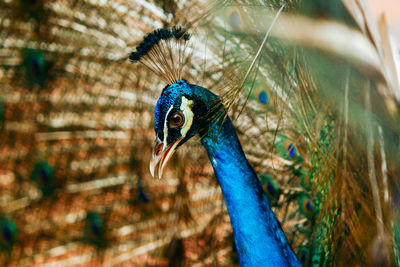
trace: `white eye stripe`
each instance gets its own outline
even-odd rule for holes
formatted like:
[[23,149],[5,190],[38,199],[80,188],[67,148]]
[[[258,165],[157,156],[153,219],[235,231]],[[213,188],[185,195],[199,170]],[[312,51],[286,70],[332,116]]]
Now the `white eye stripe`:
[[[188,99],[187,98],[183,96],[182,98],[182,102],[180,110],[181,110],[184,116],[184,124],[181,129],[180,132],[182,137],[185,137],[187,133],[191,127],[193,122],[193,118],[194,114],[191,110],[192,104],[193,106],[193,101]],[[174,109],[172,105],[167,112],[165,117],[164,124],[163,132],[164,134],[163,143],[163,147],[162,151],[164,151],[167,147],[168,126],[168,116],[172,109]]]
[[183,112],[185,119],[184,125],[182,127],[180,132],[182,137],[185,137],[187,133],[191,127],[193,122],[193,117],[194,115],[191,109],[192,105],[193,105],[193,101],[188,99],[187,98],[183,96],[182,98],[181,111]]
[[162,151],[166,150],[167,144],[168,128],[167,123],[168,120],[167,119],[170,112],[173,108],[173,105],[172,105],[167,112],[165,117],[164,124],[164,128],[163,130],[164,134],[163,138],[164,137],[163,143],[163,147]]

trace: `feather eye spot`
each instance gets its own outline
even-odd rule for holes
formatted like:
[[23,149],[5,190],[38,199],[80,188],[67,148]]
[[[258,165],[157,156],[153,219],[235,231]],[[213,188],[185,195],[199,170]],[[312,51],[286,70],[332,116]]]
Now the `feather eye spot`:
[[297,151],[295,145],[289,140],[285,140],[283,146],[284,144],[284,149],[287,155],[290,159],[295,160],[297,157]]
[[30,63],[31,69],[31,73],[36,77],[40,77],[41,73],[41,69],[40,64],[37,59],[32,59]]
[[309,261],[310,255],[309,249],[307,247],[303,247],[303,246],[298,249],[297,253],[299,260],[302,264],[302,265],[306,265]]
[[305,185],[310,188],[311,186],[310,175],[306,175],[305,180]]
[[243,18],[244,15],[242,10],[236,7],[228,7],[224,12],[224,18],[228,26],[228,30],[233,34],[243,34],[244,30],[245,22]]
[[43,87],[46,79],[48,67],[48,63],[41,52],[36,50],[30,49],[25,49],[23,52],[23,64],[25,71],[25,75],[26,79],[30,85],[35,85],[35,84],[39,85]]
[[106,229],[104,220],[101,218],[100,214],[99,214],[95,212],[89,212],[86,217],[86,222],[84,228],[85,240],[89,243],[98,247],[102,247],[103,246],[105,241],[106,241]]
[[230,15],[229,18],[230,24],[233,29],[235,32],[239,32],[241,29],[241,19],[239,14],[237,10],[233,10]]
[[27,2],[29,10],[32,12],[34,12],[38,7],[41,3],[41,1],[37,0],[28,0]]
[[30,177],[31,180],[36,183],[41,190],[44,195],[50,195],[54,190],[56,185],[55,180],[54,169],[48,162],[44,161],[40,161],[35,164],[35,165]]
[[150,200],[146,194],[143,188],[141,186],[138,191],[139,191],[138,194],[139,200],[144,203],[149,203],[150,201]]
[[263,104],[267,104],[269,103],[269,99],[268,94],[267,92],[263,90],[263,92],[262,90],[258,97],[259,101]]
[[14,222],[4,217],[0,219],[0,249],[7,250],[11,250],[14,242],[15,242],[17,232],[17,228]]
[[267,183],[267,192],[272,196],[274,196],[276,191],[275,190],[274,186],[270,183]]
[[264,87],[258,87],[254,89],[254,98],[260,103],[264,105],[266,105],[270,104],[270,94],[268,89]]
[[311,177],[313,174],[313,172],[309,173],[311,172],[302,172],[301,175],[301,184],[305,189],[310,190],[311,188]]
[[293,158],[296,156],[296,149],[293,144],[290,144],[288,148],[288,152],[290,157]]
[[313,208],[313,206],[311,202],[312,201],[307,200],[305,206],[306,204],[306,208],[307,212],[312,212]]
[[98,236],[100,233],[99,225],[95,222],[90,222],[90,225],[91,233],[93,233],[93,235]]
[[12,240],[12,233],[10,228],[6,225],[5,224],[2,228],[2,235],[5,241],[7,242],[11,242]]
[[43,184],[47,184],[49,181],[49,174],[47,170],[42,168],[40,168],[39,171],[39,182],[41,182]]
[[308,218],[312,218],[315,212],[315,206],[311,198],[305,195],[300,198],[299,203],[301,213],[302,213]]
[[301,255],[300,253],[300,259],[302,263],[305,263],[306,261],[307,256],[305,251],[302,251]]
[[272,178],[271,178],[265,174],[261,176],[262,182],[263,180],[263,185],[264,191],[270,203],[270,205],[273,205],[277,203],[280,197],[281,191],[279,187]]

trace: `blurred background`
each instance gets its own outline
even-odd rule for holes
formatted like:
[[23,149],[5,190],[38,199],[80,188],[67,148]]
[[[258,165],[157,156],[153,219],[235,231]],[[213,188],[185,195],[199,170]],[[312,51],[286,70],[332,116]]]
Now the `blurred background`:
[[[189,28],[194,27],[200,37],[209,20],[204,15],[211,9],[205,1],[81,0],[1,0],[0,5],[0,261],[0,266],[160,266],[237,266],[238,262],[233,242],[232,230],[220,190],[205,152],[197,140],[186,145],[172,159],[162,180],[150,177],[148,166],[154,139],[153,110],[164,84],[142,66],[130,64],[126,59],[146,33],[161,27],[179,24]],[[188,67],[192,80],[201,80],[202,84],[211,85],[218,83],[213,73],[223,66],[210,51],[222,50],[222,45],[211,41],[195,53]],[[395,36],[400,41],[400,13],[398,0],[368,0],[374,18],[384,11]],[[238,124],[238,131],[241,136],[250,131],[246,124]]]
[[399,1],[395,0],[385,0],[381,1],[375,0],[368,0],[368,5],[372,15],[375,20],[377,20],[379,16],[383,14],[385,15],[387,19],[394,37],[395,39],[396,37],[397,42],[400,43],[400,17],[398,16],[400,7],[400,5]]
[[196,1],[176,3],[172,1],[114,1],[92,0],[62,1],[29,0],[11,1],[0,1],[0,124],[0,266],[99,266],[181,266],[202,266],[213,263],[228,264],[232,262],[232,232],[221,194],[203,149],[199,148],[189,154],[182,148],[169,165],[169,169],[161,180],[151,178],[148,166],[154,139],[153,116],[154,105],[164,85],[142,66],[129,63],[127,58],[146,33],[167,25],[186,24],[185,10],[191,10],[193,17],[200,18],[204,8]]

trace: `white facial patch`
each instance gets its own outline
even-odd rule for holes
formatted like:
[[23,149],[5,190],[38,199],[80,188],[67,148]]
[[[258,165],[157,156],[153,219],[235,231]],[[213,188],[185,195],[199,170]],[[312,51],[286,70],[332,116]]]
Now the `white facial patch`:
[[193,101],[188,99],[187,98],[183,96],[182,99],[182,103],[180,108],[184,115],[185,119],[184,125],[182,127],[180,131],[182,137],[185,137],[187,133],[191,127],[192,126],[193,118],[194,115],[191,109],[192,105],[193,105]]
[[169,114],[173,107],[173,105],[172,105],[167,112],[165,118],[164,123],[163,134],[164,132],[163,140],[164,138],[163,143],[163,147],[162,151],[164,151],[166,149],[167,145],[168,128],[167,123],[168,114]]
[[[180,131],[182,137],[185,137],[192,125],[194,113],[191,110],[192,104],[193,106],[193,101],[188,99],[187,98],[183,96],[182,99],[181,110],[184,115],[185,122]],[[168,121],[167,119],[170,112],[173,108],[173,106],[171,106],[167,112],[165,118],[163,131],[164,135],[163,142],[163,147],[162,152],[163,150],[164,152],[167,147],[168,126]]]

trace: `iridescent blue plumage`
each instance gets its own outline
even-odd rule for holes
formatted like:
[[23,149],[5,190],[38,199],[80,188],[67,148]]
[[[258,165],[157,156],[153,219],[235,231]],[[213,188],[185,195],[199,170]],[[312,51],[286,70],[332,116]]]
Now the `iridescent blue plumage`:
[[[196,134],[200,134],[202,144],[206,149],[216,176],[221,187],[233,228],[235,240],[241,266],[301,266],[285,236],[269,204],[260,182],[245,156],[231,120],[226,115],[226,110],[219,97],[203,87],[190,84],[181,78],[181,68],[184,63],[182,59],[185,46],[180,47],[180,42],[185,41],[189,38],[185,31],[177,27],[171,30],[165,29],[157,30],[147,35],[143,41],[129,57],[132,62],[140,62],[170,85],[164,88],[155,108],[155,125],[156,139],[149,171],[154,176],[158,165],[158,177],[161,178],[164,168],[176,149]],[[265,104],[270,103],[268,94],[265,90],[260,99]],[[292,144],[291,152],[293,157],[298,158]],[[169,42],[175,40],[175,45]]]
[[172,143],[182,138],[180,145],[199,132],[202,137],[201,142],[206,149],[223,194],[231,221],[233,229],[241,266],[301,266],[288,242],[270,206],[255,172],[248,162],[243,151],[232,123],[228,116],[224,119],[225,108],[221,104],[219,97],[204,88],[189,84],[182,80],[164,89],[155,109],[155,128],[158,138],[163,140],[168,110],[181,108],[183,98],[189,99],[194,116],[190,129],[185,136],[177,136],[169,141]]

